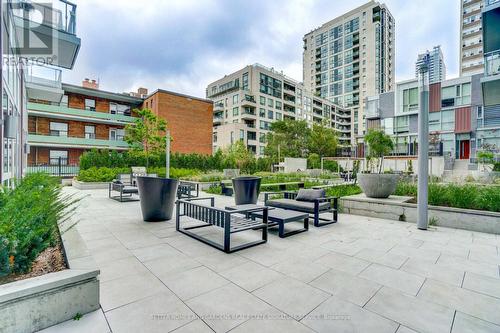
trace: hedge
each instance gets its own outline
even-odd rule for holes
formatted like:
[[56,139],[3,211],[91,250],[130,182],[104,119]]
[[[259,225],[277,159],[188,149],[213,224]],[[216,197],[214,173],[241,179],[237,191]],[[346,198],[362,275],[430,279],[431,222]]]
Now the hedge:
[[74,203],[70,198],[61,196],[60,180],[43,173],[33,173],[28,175],[16,184],[14,189],[3,188],[0,192],[0,276],[28,272],[31,268],[32,263],[42,251],[49,247],[57,245],[59,241],[58,223],[62,222],[72,210],[67,208]]

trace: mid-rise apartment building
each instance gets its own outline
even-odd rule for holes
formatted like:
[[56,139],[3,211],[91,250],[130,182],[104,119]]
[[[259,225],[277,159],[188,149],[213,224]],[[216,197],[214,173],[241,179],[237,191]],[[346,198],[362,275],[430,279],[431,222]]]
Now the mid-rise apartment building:
[[[66,1],[54,0],[50,3],[29,3],[22,1],[1,0],[0,12],[2,65],[1,80],[1,87],[2,93],[0,119],[0,185],[11,186],[13,179],[22,177],[27,165],[27,154],[29,150],[28,139],[28,125],[27,92],[32,82],[28,76],[33,62],[40,63],[50,62],[51,66],[71,69],[75,63],[81,41],[76,35],[76,5]],[[34,61],[30,42],[33,35],[50,44],[43,49],[38,45],[37,54]],[[49,86],[49,93],[53,92]],[[36,15],[41,13],[43,17]]]
[[[487,134],[482,131],[483,125],[483,108],[481,94],[480,74],[472,76],[466,76],[434,83],[429,85],[429,151],[434,154],[444,155],[456,159],[462,159],[466,160],[474,157],[478,148],[484,143],[498,143],[500,136]],[[418,129],[418,115],[420,107],[419,83],[417,78],[396,83],[396,87],[394,91],[381,94],[367,98],[367,112],[366,116],[367,128],[380,128],[393,137],[396,144],[395,153],[401,155],[417,155]]]
[[[128,149],[128,145],[124,140],[125,132],[124,127],[135,120],[132,110],[142,105],[144,99],[126,94],[115,93],[100,90],[97,82],[85,79],[81,86],[52,81],[52,87],[59,85],[59,94],[49,92],[47,85],[39,84],[32,84],[28,90],[28,143],[30,148],[28,158],[28,165],[32,166],[58,164],[78,165],[81,153],[94,148],[99,149],[122,150]],[[45,71],[51,70],[45,67]],[[37,77],[37,81],[43,81]]]
[[339,145],[347,149],[350,147],[351,119],[350,111],[312,93],[302,84],[273,69],[257,64],[247,66],[208,85],[206,93],[208,98],[214,101],[213,130],[213,147],[214,151],[228,146],[238,140],[243,140],[249,149],[259,156],[263,156],[266,144],[265,139],[272,122],[285,119],[296,120],[305,120],[310,124],[324,122],[339,132]]
[[327,99],[336,104],[349,108],[352,112],[352,139],[354,144],[355,136],[362,136],[365,130],[364,125],[364,101],[366,97],[392,90],[394,86],[395,50],[395,20],[385,5],[371,0],[366,4],[352,10],[328,22],[306,34],[303,39],[304,44],[303,59],[303,80],[305,88],[312,91],[318,96]]
[[470,76],[470,75],[483,73],[484,69],[483,53],[482,18],[481,12],[486,0],[461,0],[460,42],[459,62],[460,76]]
[[485,70],[484,75],[481,79],[482,91],[482,95],[484,106],[478,122],[479,136],[485,138],[483,142],[494,144],[498,154],[500,151],[500,32],[500,0],[487,0],[482,11],[483,37],[484,58]]
[[428,51],[424,53],[418,55],[415,67],[415,77],[419,77],[419,68],[423,65],[425,56],[429,55],[429,63],[428,61],[429,69],[429,83],[434,83],[444,81],[446,78],[446,68],[442,51],[440,45],[433,47],[432,51]]

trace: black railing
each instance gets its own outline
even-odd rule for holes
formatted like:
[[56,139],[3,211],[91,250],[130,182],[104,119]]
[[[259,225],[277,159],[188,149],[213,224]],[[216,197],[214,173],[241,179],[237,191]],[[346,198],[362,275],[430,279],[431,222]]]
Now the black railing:
[[77,176],[79,172],[79,167],[77,163],[71,163],[67,158],[63,158],[50,158],[48,164],[46,163],[32,164],[27,166],[27,173],[41,172],[49,174],[53,176],[64,177],[72,177]]

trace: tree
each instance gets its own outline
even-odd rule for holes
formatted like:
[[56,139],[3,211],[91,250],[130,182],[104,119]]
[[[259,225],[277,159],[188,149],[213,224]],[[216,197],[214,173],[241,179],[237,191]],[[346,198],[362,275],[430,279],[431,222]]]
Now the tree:
[[255,158],[253,154],[249,151],[242,140],[238,140],[230,146],[227,149],[224,153],[224,161],[225,165],[234,165],[241,170],[246,170],[246,168],[254,162]]
[[160,153],[165,151],[166,147],[166,137],[164,133],[167,128],[167,122],[153,113],[150,109],[134,109],[134,111],[138,116],[134,123],[126,125],[125,130],[125,141],[130,145],[132,150],[137,151],[143,151],[146,157],[146,163],[148,164],[150,153]]
[[267,134],[266,138],[267,144],[265,151],[265,155],[272,157],[275,161],[278,156],[278,151],[280,152],[279,156],[294,157],[306,157],[307,155],[308,142],[310,135],[310,129],[305,120],[301,120],[297,121],[293,120],[284,120],[282,121],[277,121],[271,124],[271,132]]
[[382,168],[383,156],[389,154],[393,150],[394,146],[393,142],[390,136],[384,133],[383,131],[375,129],[370,129],[364,138],[365,142],[368,144],[369,150],[368,160],[375,158],[377,159],[377,167],[380,173],[382,172]]
[[326,122],[324,121],[320,124],[314,123],[308,142],[309,153],[313,153],[318,154],[320,158],[328,156],[334,156],[336,153],[337,143],[338,145],[337,133],[333,129],[326,126]]

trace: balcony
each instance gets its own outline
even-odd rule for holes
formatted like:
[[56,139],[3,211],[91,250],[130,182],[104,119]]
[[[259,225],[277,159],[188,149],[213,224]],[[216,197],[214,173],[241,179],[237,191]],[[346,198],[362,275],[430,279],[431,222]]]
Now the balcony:
[[83,121],[97,123],[101,123],[119,125],[125,125],[134,122],[136,118],[134,117],[123,115],[77,109],[71,108],[61,105],[54,105],[35,103],[30,102],[28,105],[28,115],[42,116],[59,119]]
[[110,149],[125,150],[129,147],[128,143],[124,141],[114,140],[109,140],[95,139],[75,137],[59,136],[55,136],[35,134],[28,134],[28,142],[30,146],[36,146],[41,147],[45,146],[50,147],[73,148],[80,148],[89,149],[93,148],[102,149]]
[[222,103],[214,103],[214,112],[219,112],[224,110],[224,104]]
[[26,81],[27,97],[30,99],[44,100],[52,102],[60,103],[64,92],[62,88],[61,73],[60,69],[44,66],[29,64],[26,69]]
[[244,95],[244,97],[241,102],[241,105],[244,107],[254,107],[256,106],[256,102],[254,96],[250,95]]
[[256,116],[256,113],[254,108],[247,107],[242,110],[241,118],[244,119],[254,120]]
[[500,49],[499,51],[491,52],[485,56],[485,76],[481,78],[482,89],[484,106],[490,106],[500,104],[500,93],[499,95],[500,87]]
[[76,5],[64,0],[54,0],[51,5],[28,1],[16,2],[12,4],[13,22],[17,36],[36,36],[37,40],[33,45],[26,46],[20,49],[21,56],[28,58],[32,56],[39,58],[47,58],[47,63],[51,65],[68,69],[72,69],[80,48],[81,40],[76,35]]
[[218,114],[214,114],[213,120],[213,124],[216,125],[222,124],[224,120],[224,118],[222,114],[222,113]]

